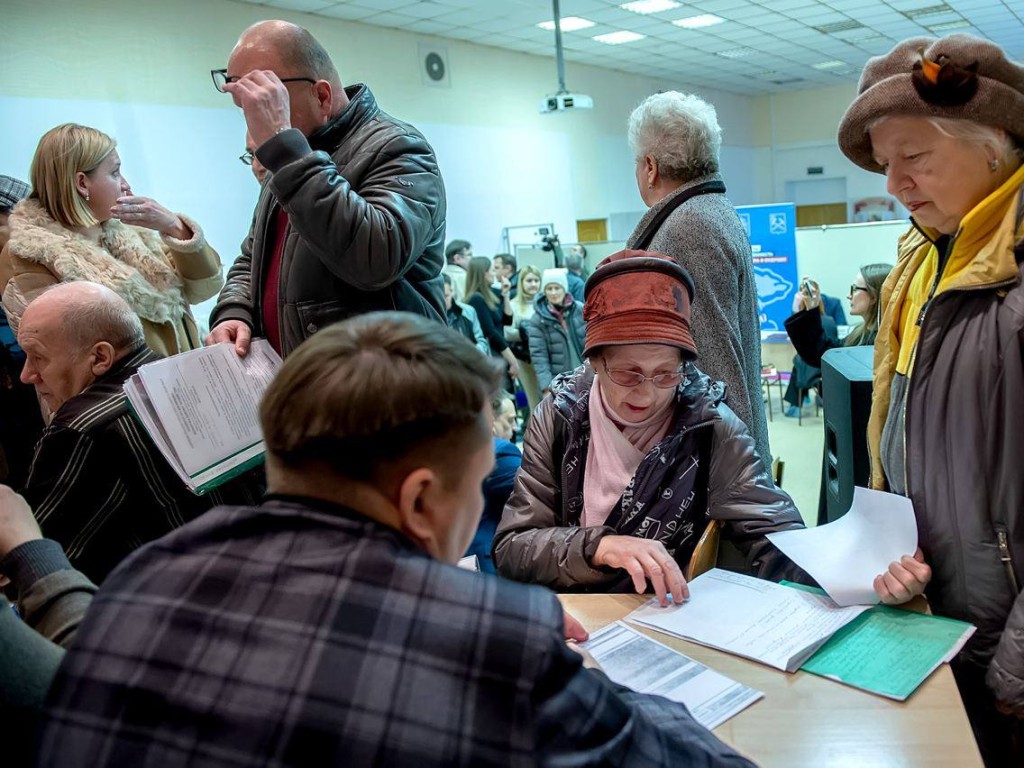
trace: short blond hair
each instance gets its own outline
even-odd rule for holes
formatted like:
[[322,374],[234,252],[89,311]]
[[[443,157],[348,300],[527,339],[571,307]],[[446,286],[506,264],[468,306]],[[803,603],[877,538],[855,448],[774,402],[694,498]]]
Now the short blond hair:
[[116,142],[110,136],[96,129],[76,124],[66,123],[49,130],[40,140],[31,164],[30,177],[34,196],[38,199],[50,216],[63,225],[70,228],[88,227],[96,224],[97,220],[76,188],[75,176],[78,172],[91,173],[116,148]]

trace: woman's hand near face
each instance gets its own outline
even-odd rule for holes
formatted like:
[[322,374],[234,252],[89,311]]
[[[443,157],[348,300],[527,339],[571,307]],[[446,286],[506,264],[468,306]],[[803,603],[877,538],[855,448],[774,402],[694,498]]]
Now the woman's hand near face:
[[[817,282],[805,276],[801,280],[800,287],[794,299],[793,310],[795,312],[817,308],[821,305],[821,297],[820,288]],[[806,290],[809,286],[810,290]]]
[[593,558],[593,565],[624,569],[631,575],[637,594],[644,594],[648,579],[652,584],[661,606],[667,605],[667,595],[671,594],[676,603],[689,599],[689,590],[680,568],[661,542],[653,540],[621,535],[608,535],[601,538]]
[[125,195],[118,198],[115,205],[111,207],[111,213],[113,217],[125,223],[154,230],[164,235],[182,240],[191,240],[194,234],[184,223],[178,215],[173,213],[151,198],[135,195]]

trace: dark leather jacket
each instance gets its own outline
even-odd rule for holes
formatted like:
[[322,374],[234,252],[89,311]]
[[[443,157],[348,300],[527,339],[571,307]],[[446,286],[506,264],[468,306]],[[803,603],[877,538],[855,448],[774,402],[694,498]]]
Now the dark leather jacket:
[[[524,440],[523,463],[495,536],[494,558],[499,574],[515,580],[538,583],[562,591],[614,591],[632,588],[620,571],[592,566],[591,561],[601,537],[617,533],[609,526],[580,527],[581,506],[571,505],[563,492],[567,471],[583,472],[586,466],[577,446],[567,444],[566,434],[589,429],[588,407],[581,400],[589,395],[594,373],[588,365],[554,379],[551,396],[544,399],[532,416]],[[806,580],[807,576],[766,539],[766,533],[804,527],[801,518],[790,497],[775,485],[764,469],[747,428],[722,400],[723,387],[690,367],[689,382],[678,389],[677,400],[683,430],[710,430],[709,440],[698,441],[707,447],[709,464],[706,489],[697,489],[702,508],[691,509],[700,524],[716,518],[724,523],[723,535],[745,554],[749,571],[764,578]],[[679,468],[691,462],[692,456],[663,452],[661,485],[674,491]],[[677,549],[677,559],[692,552],[692,546]],[[668,436],[659,446],[668,445]]]
[[308,139],[294,128],[278,134],[257,148],[258,159],[272,172],[257,205],[251,229],[232,268],[210,320],[211,327],[225,320],[241,320],[251,326],[255,335],[265,335],[261,306],[266,264],[274,247],[273,225],[279,206],[288,213],[289,223],[282,258],[278,301],[281,345],[285,355],[324,326],[374,310],[405,310],[444,321],[442,271],[446,208],[445,191],[432,148],[417,130],[381,111],[365,84],[345,88],[351,102],[344,111]]

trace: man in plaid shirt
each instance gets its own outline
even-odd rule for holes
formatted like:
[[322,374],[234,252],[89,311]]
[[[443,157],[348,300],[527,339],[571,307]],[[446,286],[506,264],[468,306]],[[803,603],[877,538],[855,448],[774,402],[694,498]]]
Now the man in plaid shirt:
[[617,687],[565,643],[561,606],[552,592],[454,568],[477,528],[482,508],[481,485],[493,465],[489,403],[501,374],[470,342],[432,321],[407,313],[373,313],[322,330],[290,355],[261,405],[271,493],[261,507],[220,507],[138,551],[110,574],[91,606],[51,689],[38,766],[117,766],[438,766],[617,765],[752,766],[693,720],[683,705]]

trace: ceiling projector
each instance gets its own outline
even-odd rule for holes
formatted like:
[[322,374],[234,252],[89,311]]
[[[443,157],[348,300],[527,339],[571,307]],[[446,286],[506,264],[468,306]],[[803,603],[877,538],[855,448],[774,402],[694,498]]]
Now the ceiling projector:
[[582,94],[577,94],[566,92],[560,92],[555,94],[549,95],[541,101],[539,110],[542,114],[580,109],[592,109],[594,105],[592,97]]

